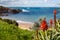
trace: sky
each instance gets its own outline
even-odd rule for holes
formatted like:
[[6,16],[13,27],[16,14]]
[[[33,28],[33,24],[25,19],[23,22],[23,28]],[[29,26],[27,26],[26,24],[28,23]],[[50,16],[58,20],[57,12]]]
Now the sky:
[[60,0],[0,0],[0,6],[4,6],[11,7],[60,7]]

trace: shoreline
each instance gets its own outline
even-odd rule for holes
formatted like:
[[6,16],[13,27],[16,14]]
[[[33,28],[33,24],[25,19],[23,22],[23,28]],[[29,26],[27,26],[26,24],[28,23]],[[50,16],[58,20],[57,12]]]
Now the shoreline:
[[21,23],[30,23],[31,24],[32,23],[33,25],[33,22],[24,21],[18,20],[20,21],[16,20],[16,22]]
[[18,27],[25,30],[31,30],[31,28],[32,28],[34,23],[30,22],[22,21],[17,21],[18,23]]

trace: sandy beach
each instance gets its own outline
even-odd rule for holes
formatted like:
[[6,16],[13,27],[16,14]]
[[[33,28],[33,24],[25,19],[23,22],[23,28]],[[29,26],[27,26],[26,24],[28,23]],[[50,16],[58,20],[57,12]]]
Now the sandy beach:
[[22,21],[17,21],[19,26],[19,28],[24,29],[30,30],[32,28],[33,24],[32,22],[28,22]]

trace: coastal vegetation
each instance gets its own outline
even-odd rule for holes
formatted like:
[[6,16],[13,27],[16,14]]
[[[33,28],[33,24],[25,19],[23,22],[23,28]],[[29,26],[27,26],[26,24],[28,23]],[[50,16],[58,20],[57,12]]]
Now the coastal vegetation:
[[4,19],[0,18],[0,20],[8,23],[8,24],[12,24],[16,26],[18,26],[18,23],[14,20],[8,19]]
[[[37,40],[36,34],[37,36],[36,31],[39,27],[39,24],[37,23],[34,24],[34,27],[37,27],[37,29],[35,29],[32,31],[24,30],[19,28],[19,27],[12,24],[8,24],[10,23],[3,21],[0,17],[0,40]],[[60,40],[60,28],[58,27],[57,27],[59,31],[58,33],[54,27],[52,27],[52,30],[48,29],[47,30],[46,32],[45,30],[45,34],[44,36],[44,31],[40,30],[38,30],[38,40],[46,40],[44,39],[49,40]],[[45,35],[45,39],[44,37]],[[51,37],[51,35],[52,35],[52,36]]]
[[33,34],[34,32],[33,31],[23,30],[12,24],[10,24],[1,20],[0,21],[0,40],[32,40],[33,38]]

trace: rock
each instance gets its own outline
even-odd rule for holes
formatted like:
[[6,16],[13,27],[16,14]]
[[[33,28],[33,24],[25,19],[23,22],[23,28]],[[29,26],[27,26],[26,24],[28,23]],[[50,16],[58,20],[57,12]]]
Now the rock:
[[0,13],[11,13],[15,14],[23,11],[21,10],[11,9],[11,8],[0,6]]

